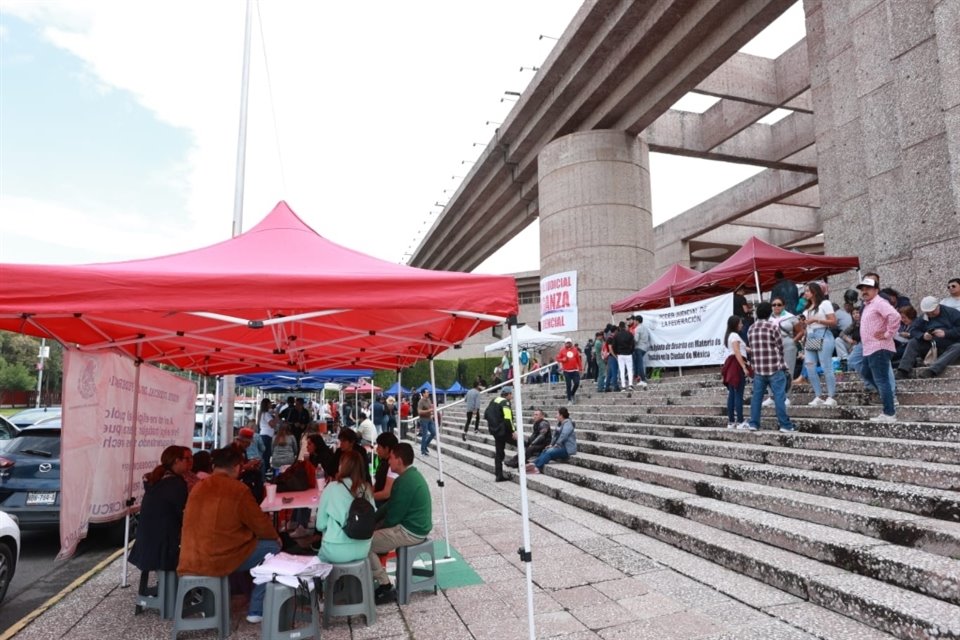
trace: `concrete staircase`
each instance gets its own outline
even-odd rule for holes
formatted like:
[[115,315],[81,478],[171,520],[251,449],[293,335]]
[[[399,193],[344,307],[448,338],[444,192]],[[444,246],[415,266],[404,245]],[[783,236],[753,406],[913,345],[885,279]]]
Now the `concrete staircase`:
[[[960,638],[960,367],[951,368],[939,379],[898,381],[898,424],[870,423],[880,408],[851,373],[838,383],[838,407],[809,407],[810,387],[794,387],[789,413],[799,432],[787,434],[776,431],[772,407],[763,409],[764,432],[726,430],[726,392],[715,373],[664,379],[641,391],[598,394],[592,381],[585,381],[570,412],[577,426],[579,453],[567,463],[547,465],[544,474],[527,477],[529,488],[615,522],[732,571],[811,602],[897,638]],[[485,427],[462,440],[463,406],[443,410],[441,432],[444,455],[492,473],[494,444]],[[562,386],[524,385],[524,415],[541,406],[552,419],[558,406],[566,406]]]

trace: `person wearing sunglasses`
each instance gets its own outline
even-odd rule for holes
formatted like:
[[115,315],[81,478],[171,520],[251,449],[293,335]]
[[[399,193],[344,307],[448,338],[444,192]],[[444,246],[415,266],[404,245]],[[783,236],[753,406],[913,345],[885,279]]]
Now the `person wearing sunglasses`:
[[[794,337],[796,332],[795,328],[799,322],[799,318],[793,314],[787,311],[787,306],[783,298],[774,297],[771,302],[772,311],[770,321],[775,323],[779,326],[783,343],[783,359],[788,371],[785,392],[785,405],[790,406],[790,400],[788,395],[792,386],[793,374],[796,367],[798,356],[798,346]],[[762,406],[767,407],[774,406],[774,400],[771,396],[763,401]]]
[[960,278],[952,278],[947,285],[949,295],[940,301],[940,305],[956,309],[960,309]]

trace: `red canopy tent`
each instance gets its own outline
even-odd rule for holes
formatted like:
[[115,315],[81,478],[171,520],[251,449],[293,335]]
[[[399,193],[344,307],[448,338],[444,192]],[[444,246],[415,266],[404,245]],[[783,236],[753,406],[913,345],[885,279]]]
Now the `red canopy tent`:
[[664,300],[668,305],[672,297],[674,304],[683,304],[700,298],[678,295],[680,291],[678,284],[684,281],[702,275],[697,271],[679,264],[674,264],[663,274],[650,284],[631,295],[612,304],[611,311],[616,313],[664,307]]
[[[821,256],[783,249],[753,237],[726,260],[709,270],[680,283],[674,288],[675,294],[690,301],[731,292],[741,285],[756,288],[757,292],[771,289],[776,282],[775,271],[782,271],[785,277],[796,282],[804,282],[821,279],[827,276],[842,273],[859,268],[859,258],[855,256],[841,257]],[[670,303],[665,300],[659,307],[666,307]]]
[[438,353],[518,312],[517,290],[513,277],[430,271],[386,262],[327,241],[302,221],[283,201],[262,222],[239,236],[205,248],[151,259],[75,266],[0,264],[0,328],[54,339],[87,350],[117,350],[148,362],[216,375],[292,370],[303,371],[334,368],[401,368]]

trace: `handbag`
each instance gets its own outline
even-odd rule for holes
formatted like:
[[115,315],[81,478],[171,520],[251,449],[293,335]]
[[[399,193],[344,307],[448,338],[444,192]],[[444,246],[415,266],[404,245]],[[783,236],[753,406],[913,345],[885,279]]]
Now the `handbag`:
[[823,336],[813,336],[808,333],[805,341],[804,350],[818,352],[823,348]]

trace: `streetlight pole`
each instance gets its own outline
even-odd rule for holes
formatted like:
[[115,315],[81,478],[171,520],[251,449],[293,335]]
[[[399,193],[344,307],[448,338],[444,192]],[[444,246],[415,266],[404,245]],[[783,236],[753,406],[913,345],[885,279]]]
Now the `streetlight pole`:
[[41,404],[42,385],[44,368],[44,360],[49,357],[50,348],[45,343],[45,338],[42,338],[39,354],[38,353],[39,362],[37,366],[38,372],[37,392],[36,397],[35,407],[39,408]]

